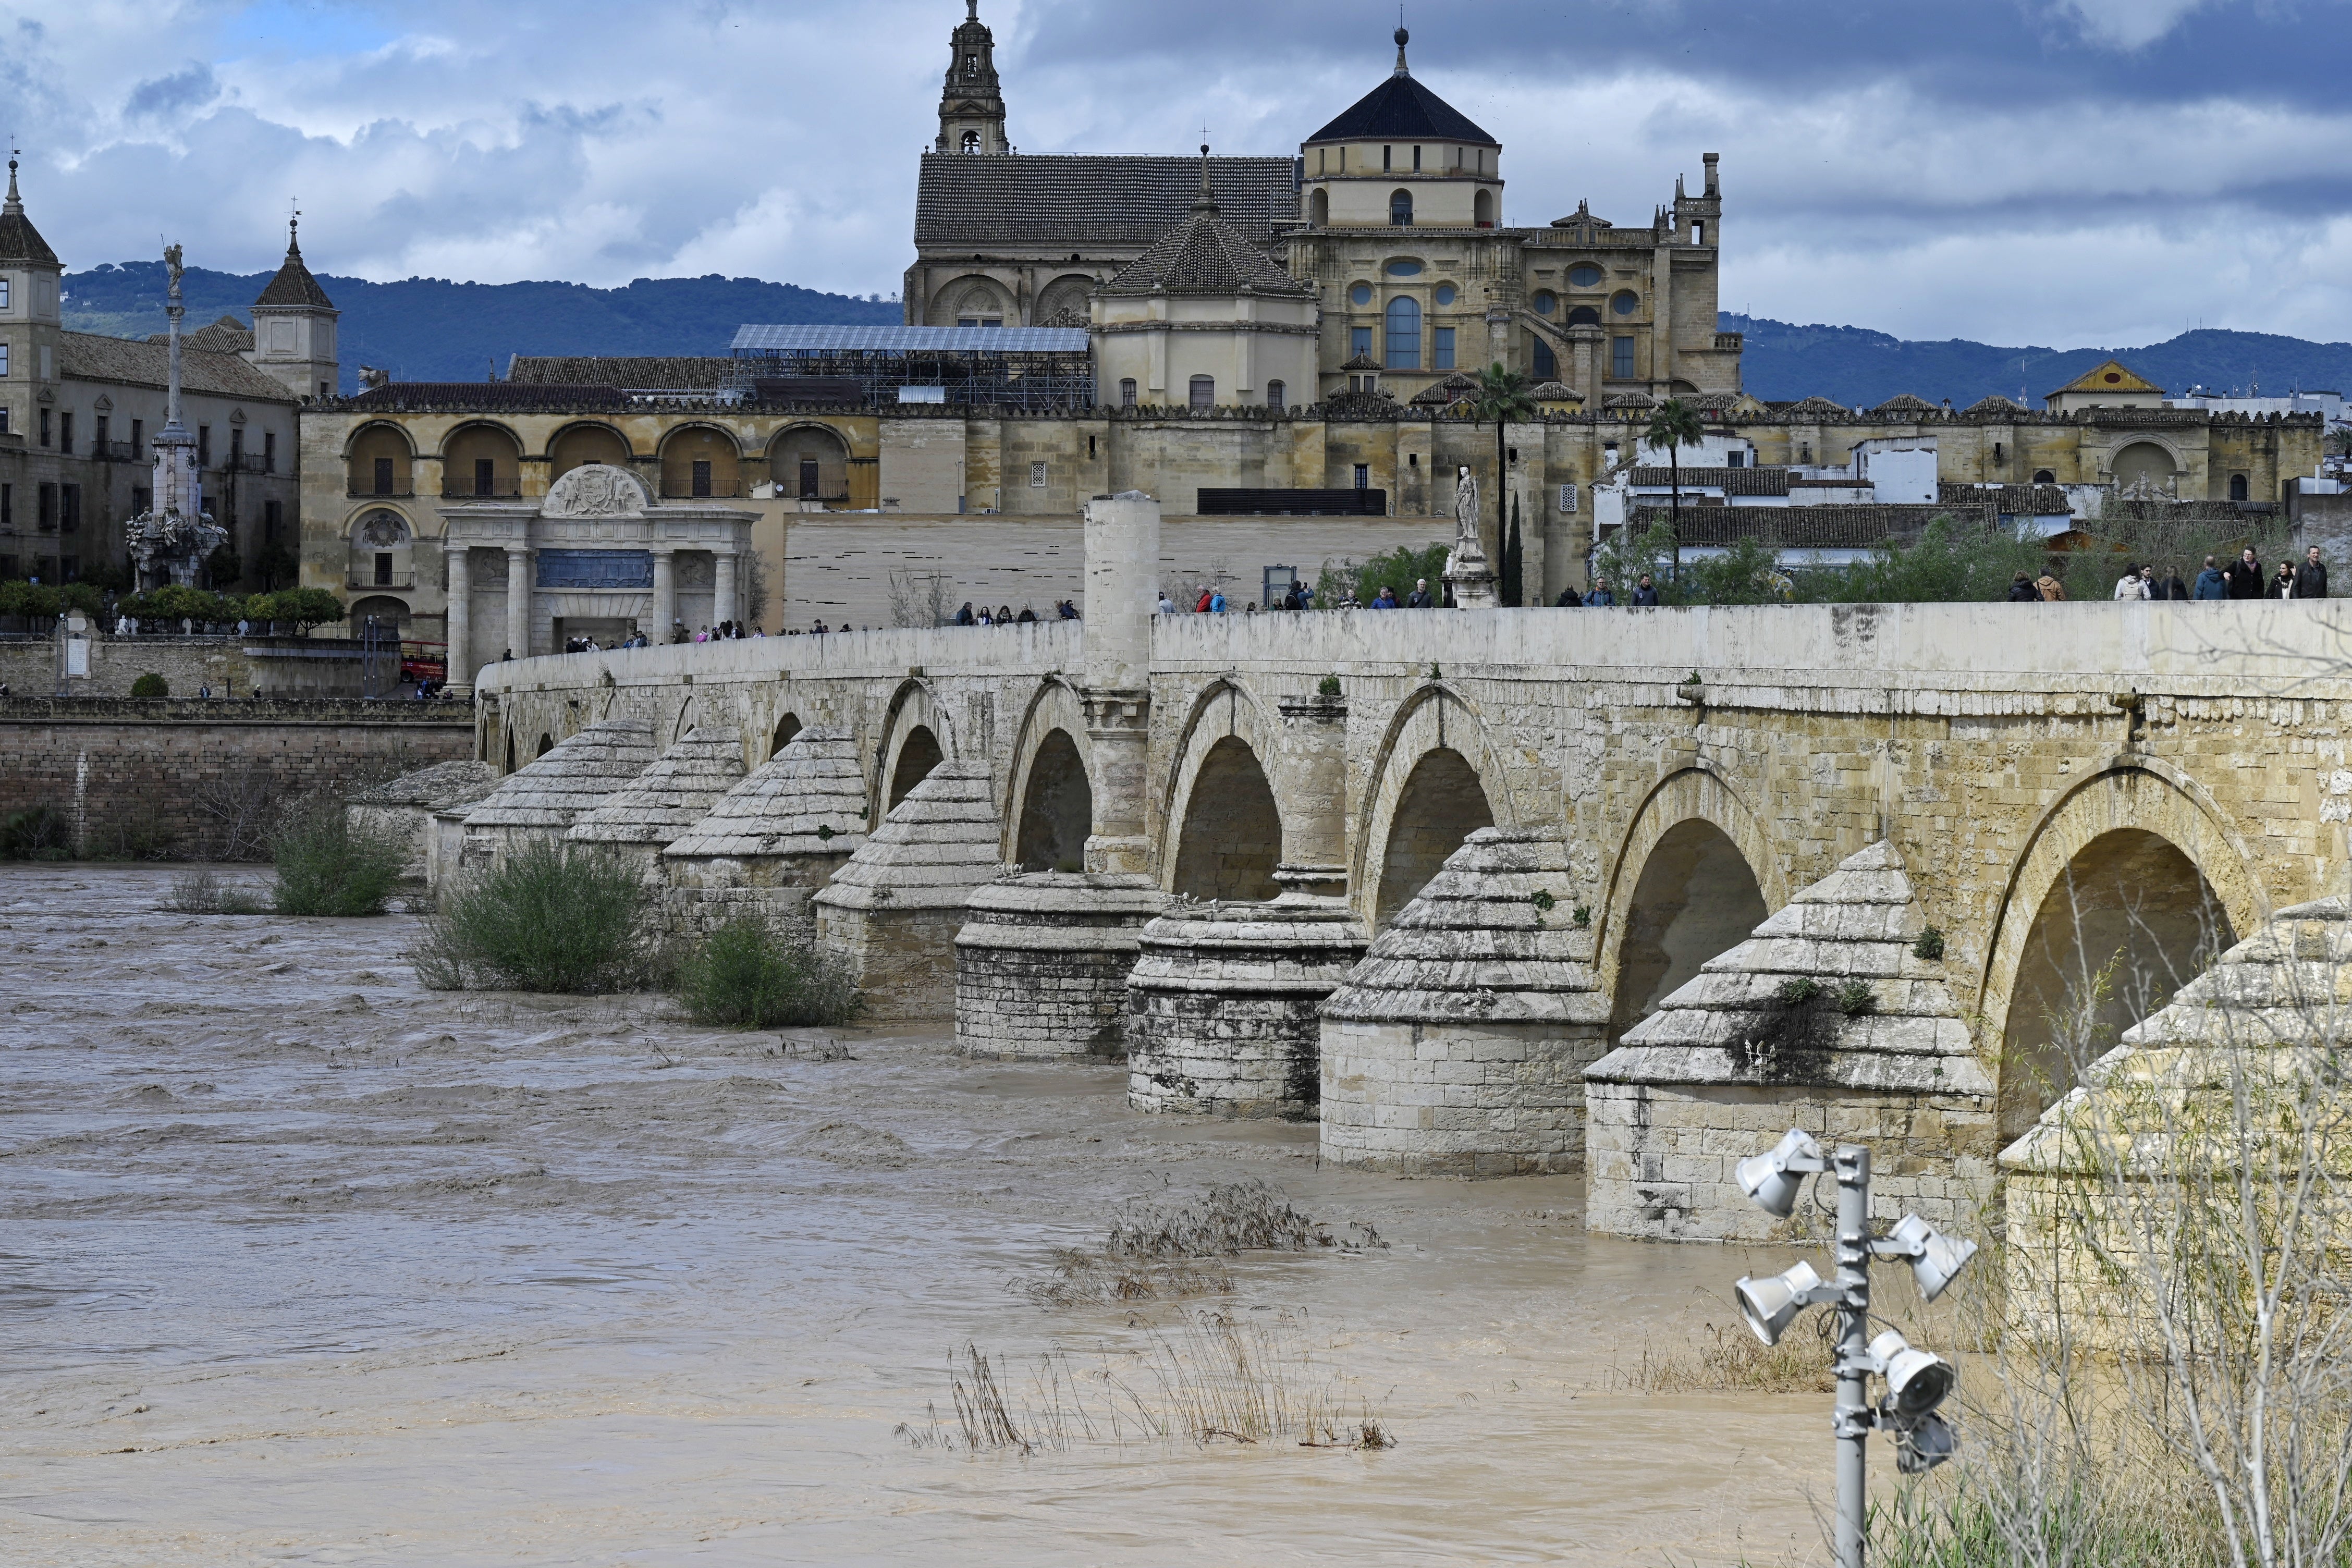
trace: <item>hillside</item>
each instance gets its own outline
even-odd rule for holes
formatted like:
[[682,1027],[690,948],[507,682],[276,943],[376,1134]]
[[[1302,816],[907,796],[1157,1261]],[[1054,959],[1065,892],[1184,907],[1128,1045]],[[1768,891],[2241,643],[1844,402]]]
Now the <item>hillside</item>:
[[[322,274],[321,282],[341,309],[343,389],[353,391],[361,364],[382,366],[402,381],[483,379],[514,354],[722,354],[737,326],[745,322],[890,324],[901,320],[899,305],[751,279],[646,279],[612,289],[553,281],[488,285],[416,278],[384,284]],[[1994,346],[1964,340],[1910,342],[1863,328],[1791,323],[1725,313],[1719,324],[1746,333],[1745,380],[1748,390],[1769,401],[1822,395],[1851,406],[1869,406],[1904,391],[1960,407],[1995,392],[2038,405],[2041,396],[2112,354],[2174,392],[2190,387],[2352,390],[2352,342],[2320,343],[2278,335],[2206,329],[2140,348],[2065,350]],[[79,330],[137,337],[163,330],[164,274],[161,262],[135,262],[68,275],[66,321]],[[196,268],[184,274],[191,327],[232,312],[244,319],[270,274],[236,275]]]
[[1727,313],[1718,317],[1721,329],[1746,333],[1743,378],[1747,390],[1766,400],[1788,400],[1818,394],[1850,406],[1871,406],[1904,391],[1960,408],[1995,392],[2038,408],[2042,396],[2109,357],[2119,358],[2171,392],[2200,384],[2221,391],[2255,386],[2273,395],[2294,389],[2352,392],[2352,342],[2320,343],[2273,334],[2202,329],[2147,347],[2067,349],[1997,347],[1964,340],[1912,342],[1861,328],[1788,323]]
[[[557,281],[488,285],[418,278],[385,283],[321,274],[320,280],[340,310],[342,390],[353,391],[361,364],[383,367],[401,380],[480,380],[513,354],[724,354],[736,327],[743,322],[891,324],[901,320],[899,305],[749,279],[703,278],[636,280],[625,288],[605,289]],[[161,261],[103,266],[67,276],[66,325],[75,330],[135,337],[164,330],[165,274]],[[190,268],[182,279],[191,329],[231,312],[248,321],[250,306],[272,274],[238,275]]]

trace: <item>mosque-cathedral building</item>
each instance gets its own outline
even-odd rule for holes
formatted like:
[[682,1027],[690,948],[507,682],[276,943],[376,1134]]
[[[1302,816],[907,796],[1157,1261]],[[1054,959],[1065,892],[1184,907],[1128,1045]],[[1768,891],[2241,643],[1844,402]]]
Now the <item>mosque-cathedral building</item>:
[[[1496,497],[1519,522],[1524,599],[1545,604],[1584,580],[1595,539],[1664,500],[1639,437],[1658,401],[1679,396],[1704,410],[1706,440],[1683,455],[1685,542],[1716,545],[1759,526],[1787,544],[1858,551],[1940,513],[2059,528],[2120,488],[2218,509],[2273,506],[2320,461],[2321,420],[2152,405],[2085,378],[2036,411],[1995,396],[1961,410],[1906,395],[1861,410],[1817,397],[1768,405],[1741,388],[1741,337],[1716,330],[1724,204],[1716,153],[1641,226],[1612,224],[1585,205],[1531,227],[1509,221],[1500,143],[1412,74],[1402,27],[1390,74],[1286,157],[1146,157],[1023,153],[1014,147],[992,35],[971,1],[951,38],[935,139],[920,159],[903,327],[743,327],[727,356],[518,358],[491,384],[383,383],[301,410],[303,578],[476,662],[738,619],[775,627],[922,620],[943,599],[1037,607],[1082,595],[1079,513],[1089,497],[1139,489],[1161,500],[1166,586],[1184,597],[1212,580],[1254,600],[1271,575],[1447,538],[1458,468],[1489,498],[1487,551],[1499,559]],[[1468,416],[1468,376],[1497,361],[1528,376],[1538,413],[1503,434]],[[562,476],[593,462],[618,473],[559,487]]]

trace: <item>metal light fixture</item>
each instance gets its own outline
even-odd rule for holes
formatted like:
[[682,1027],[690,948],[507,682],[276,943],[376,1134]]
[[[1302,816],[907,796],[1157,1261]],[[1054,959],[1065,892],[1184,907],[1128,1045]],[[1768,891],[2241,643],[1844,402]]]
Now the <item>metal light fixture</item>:
[[1747,1325],[1767,1347],[1774,1345],[1800,1312],[1812,1302],[1824,1283],[1810,1263],[1801,1261],[1780,1275],[1763,1279],[1743,1278],[1735,1283],[1735,1295]]
[[1812,1136],[1799,1129],[1790,1129],[1771,1151],[1738,1163],[1735,1174],[1741,1187],[1759,1207],[1780,1218],[1789,1218],[1807,1177],[1828,1168],[1822,1146]]
[[1906,1214],[1891,1230],[1885,1242],[1874,1245],[1874,1251],[1885,1257],[1907,1258],[1924,1299],[1933,1302],[1979,1249],[1975,1242],[1944,1236],[1915,1214]]
[[[1735,1172],[1742,1190],[1767,1213],[1788,1218],[1810,1175],[1832,1172],[1837,1186],[1833,1280],[1824,1281],[1809,1262],[1800,1262],[1778,1276],[1739,1279],[1733,1289],[1743,1320],[1766,1345],[1774,1345],[1806,1306],[1833,1303],[1841,1316],[1834,1370],[1838,1388],[1832,1426],[1837,1447],[1834,1560],[1839,1568],[1864,1568],[1866,1507],[1865,1442],[1874,1427],[1893,1435],[1901,1472],[1922,1473],[1953,1457],[1956,1432],[1936,1410],[1956,1387],[1957,1370],[1941,1356],[1913,1347],[1894,1329],[1869,1339],[1870,1264],[1874,1259],[1909,1261],[1924,1297],[1936,1300],[1978,1249],[1973,1242],[1943,1236],[1916,1215],[1906,1215],[1885,1237],[1871,1235],[1869,1149],[1843,1143],[1826,1155],[1818,1140],[1793,1128],[1770,1151],[1739,1163]],[[1869,1399],[1869,1378],[1882,1378],[1886,1393],[1874,1406]]]

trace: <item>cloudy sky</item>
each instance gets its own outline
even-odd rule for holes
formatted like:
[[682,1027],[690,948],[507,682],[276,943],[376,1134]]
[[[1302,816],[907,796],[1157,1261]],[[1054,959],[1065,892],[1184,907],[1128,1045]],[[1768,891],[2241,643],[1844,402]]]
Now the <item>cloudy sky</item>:
[[[1724,308],[1780,318],[2009,343],[2141,345],[2198,324],[2352,339],[2352,0],[1409,0],[1415,72],[1504,142],[1507,222],[1543,224],[1588,196],[1600,215],[1639,224],[1708,150],[1724,155]],[[70,267],[152,255],[167,232],[200,264],[252,271],[275,262],[289,197],[299,197],[312,266],[372,278],[561,279],[607,286],[638,277],[726,272],[887,297],[908,259],[913,182],[962,0],[530,1],[0,0],[0,128],[23,142],[31,213]],[[1026,151],[1182,152],[1207,124],[1220,152],[1281,153],[1378,82],[1391,66],[1393,6],[1351,0],[988,0],[1017,144]]]

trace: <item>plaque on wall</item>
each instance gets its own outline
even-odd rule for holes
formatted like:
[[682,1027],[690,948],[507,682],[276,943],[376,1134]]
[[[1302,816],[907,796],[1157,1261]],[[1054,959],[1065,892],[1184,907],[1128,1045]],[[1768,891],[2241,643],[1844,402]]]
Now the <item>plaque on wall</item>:
[[646,550],[541,548],[537,552],[537,585],[543,589],[649,589],[653,583],[653,554]]

